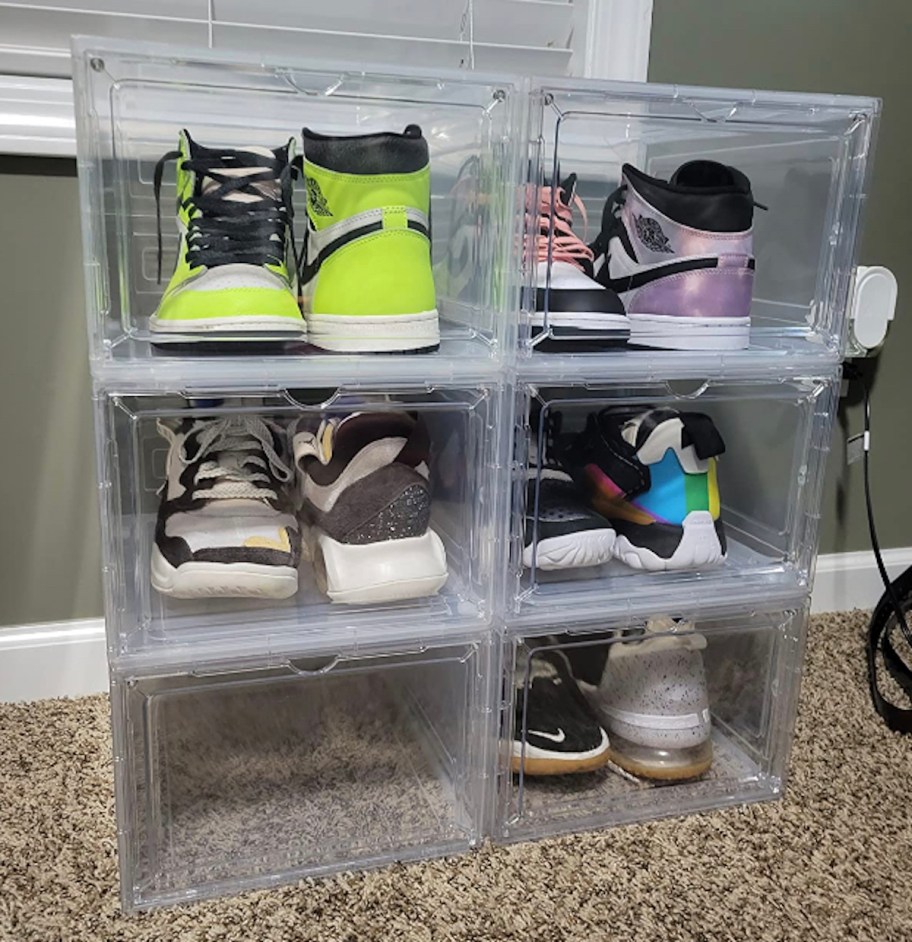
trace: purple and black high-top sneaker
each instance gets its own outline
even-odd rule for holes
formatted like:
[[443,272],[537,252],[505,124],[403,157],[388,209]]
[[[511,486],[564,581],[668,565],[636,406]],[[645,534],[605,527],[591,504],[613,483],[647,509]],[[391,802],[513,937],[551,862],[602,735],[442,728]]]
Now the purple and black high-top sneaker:
[[754,203],[749,179],[737,169],[709,160],[693,160],[679,167],[668,182],[654,178],[626,163],[622,169],[622,184],[606,202],[600,235],[592,246],[597,262],[604,257],[595,279],[621,296],[630,322],[630,344],[672,349],[740,349],[749,346],[750,310],[755,263],[751,243]]

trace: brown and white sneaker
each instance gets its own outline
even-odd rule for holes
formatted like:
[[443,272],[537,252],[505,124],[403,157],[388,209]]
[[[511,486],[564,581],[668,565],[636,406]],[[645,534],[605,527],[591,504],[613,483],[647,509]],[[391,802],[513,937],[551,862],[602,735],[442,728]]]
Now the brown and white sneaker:
[[430,526],[431,501],[428,483],[429,438],[424,422],[405,411],[355,412],[347,416],[327,418],[309,427],[301,420],[292,431],[292,445],[298,476],[303,543],[313,562],[319,587],[335,602],[356,604],[399,601],[436,594],[447,580],[446,554],[441,539]]
[[159,433],[168,441],[167,478],[163,485],[151,561],[151,584],[161,594],[176,598],[251,598],[284,599],[294,595],[298,588],[299,535],[289,483],[293,476],[285,428],[268,419],[246,414],[158,423]]

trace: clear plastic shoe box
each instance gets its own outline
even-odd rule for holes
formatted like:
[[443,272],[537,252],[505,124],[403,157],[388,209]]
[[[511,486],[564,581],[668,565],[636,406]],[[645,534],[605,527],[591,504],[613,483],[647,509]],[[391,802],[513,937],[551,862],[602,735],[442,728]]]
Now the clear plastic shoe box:
[[[880,103],[867,99],[454,73],[163,47],[108,39],[76,38],[73,63],[92,373],[94,380],[123,903],[129,910],[231,893],[337,870],[466,851],[487,834],[506,841],[710,808],[781,795],[798,690],[808,596],[813,577],[821,483],[834,416],[849,289]],[[219,335],[216,343],[153,334],[149,325],[177,255],[174,169],[161,178],[162,285],[157,274],[155,166],[184,128],[209,147],[280,146],[307,128],[339,135],[401,130],[418,123],[430,147],[432,260],[441,335],[438,351],[413,355],[327,354],[297,337],[280,342],[270,334]],[[302,562],[296,595],[283,601],[167,598],[151,587],[152,544],[169,448],[158,424],[258,415],[288,429],[295,421],[385,410],[408,411],[429,430],[431,525],[446,550],[447,580],[435,595],[403,602],[333,604],[322,587],[318,559]],[[563,349],[546,355],[531,329],[542,185],[575,172],[592,240],[625,161],[663,178],[695,156],[731,163],[751,177],[755,199],[755,279],[749,347],[736,350]],[[722,565],[674,572],[638,572],[616,560],[593,569],[546,572],[522,565],[527,511],[550,455],[539,452],[541,418],[561,414],[565,433],[606,407],[645,411],[659,406],[709,414],[727,446],[717,468],[728,553]],[[701,638],[712,728],[713,766],[699,778],[660,786],[610,770],[542,778],[512,772],[517,710],[529,690],[514,683],[529,654],[543,648],[608,650],[661,614],[691,620]],[[303,180],[294,187],[295,239],[303,240],[306,221]]]
[[[541,187],[577,174],[576,194],[589,221],[586,228],[579,208],[574,209],[574,232],[589,244],[598,236],[608,198],[622,183],[621,168],[625,163],[665,181],[686,161],[706,159],[733,166],[749,177],[756,206],[753,216],[753,253],[756,259],[749,346],[742,350],[692,349],[688,354],[719,366],[737,360],[782,362],[788,355],[840,356],[844,350],[846,306],[853,274],[857,236],[867,187],[868,159],[876,134],[880,102],[870,98],[555,79],[533,80],[529,128],[533,155],[528,205],[539,207]],[[549,314],[550,277],[544,284],[544,329],[534,337],[529,319],[534,307],[535,265],[528,264],[523,321],[520,330],[520,353],[527,358],[560,327],[561,317]],[[663,350],[633,351],[622,342],[615,354],[625,353],[655,362],[668,355]],[[535,258],[533,243],[539,230],[539,215],[530,212],[527,259]],[[671,335],[658,338],[660,348],[676,338]],[[573,338],[573,328],[562,328],[560,336]],[[618,331],[606,330],[603,339],[611,339]]]
[[[622,717],[643,721],[645,701],[653,709],[666,688],[656,682],[656,671],[639,682],[650,700],[637,699],[637,682],[631,682],[622,694],[633,699],[610,698],[608,682],[613,678],[605,664],[623,648],[628,649],[619,670],[628,678],[642,678],[650,655],[637,653],[637,633],[645,627],[646,619],[558,620],[528,633],[507,633],[504,638],[504,669],[498,793],[493,831],[497,838],[512,841],[707,810],[728,805],[777,798],[783,791],[797,703],[807,615],[804,596],[753,608],[742,604],[668,611],[680,624],[673,630],[666,627],[656,635],[681,642],[697,636],[701,645],[687,655],[700,665],[688,681],[703,687],[695,692],[666,678],[668,702],[708,712],[698,746],[676,747],[628,742],[618,732]],[[534,752],[531,720],[540,665],[553,660],[568,666],[581,685],[592,720],[606,730],[611,749],[609,762],[589,771],[552,775],[524,774]]]
[[[517,424],[506,608],[511,619],[537,622],[548,615],[562,617],[570,605],[577,614],[637,612],[724,595],[737,583],[739,595],[762,597],[770,591],[807,590],[810,584],[817,543],[820,495],[839,385],[837,372],[829,371],[797,377],[682,378],[659,381],[591,382],[553,386],[520,382],[517,387]],[[547,511],[547,481],[557,463],[551,430],[556,422],[563,437],[580,436],[589,422],[603,412],[621,412],[625,418],[666,409],[709,416],[726,448],[715,462],[724,558],[709,565],[691,565],[678,570],[650,571],[624,562],[619,540],[613,558],[597,565],[551,566],[545,549],[539,549]],[[587,484],[578,486],[579,501],[587,503]]]
[[[315,649],[334,644],[446,636],[458,628],[481,630],[492,618],[495,586],[490,577],[501,555],[504,493],[499,483],[506,472],[505,442],[497,433],[507,398],[498,386],[288,389],[280,395],[254,396],[227,389],[211,392],[206,399],[173,393],[103,393],[97,400],[98,424],[104,431],[101,456],[109,653],[118,665],[182,664],[236,657],[276,655],[299,649],[305,640]],[[159,426],[175,428],[179,422],[225,422],[247,417],[263,419],[290,436],[295,427],[343,418],[355,411],[374,414],[406,412],[423,425],[429,440],[428,480],[431,503],[430,529],[439,537],[446,555],[446,581],[436,593],[403,601],[361,603],[330,600],[335,578],[331,563],[322,586],[318,581],[318,567],[327,568],[318,545],[304,536],[304,557],[298,572],[298,591],[289,599],[177,598],[157,592],[150,580],[158,509],[167,477],[168,443]],[[300,491],[300,479],[288,483],[291,494]],[[415,574],[401,571],[403,579]]]
[[[94,39],[75,39],[74,56],[90,336],[93,374],[108,381],[127,378],[150,385],[185,379],[190,361],[197,383],[234,374],[237,382],[300,381],[315,359],[342,378],[356,366],[361,375],[426,377],[495,368],[511,349],[518,284],[516,256],[522,217],[517,211],[520,149],[517,131],[525,117],[522,81],[455,72],[444,78],[406,69],[370,73],[352,64],[326,67],[290,66],[256,56],[195,51],[185,54],[159,46]],[[430,149],[432,257],[441,329],[440,350],[420,357],[350,357],[326,354],[294,337],[284,342],[267,333],[221,334],[217,344],[200,344],[198,335],[152,334],[148,325],[176,259],[175,181],[173,167],[163,176],[161,189],[162,283],[158,282],[154,179],[157,160],[177,146],[179,133],[186,127],[197,142],[210,147],[281,147],[294,137],[300,154],[302,126],[333,136],[402,130],[413,123],[421,127]],[[303,181],[293,187],[297,245],[303,245],[306,217]],[[233,351],[242,341],[249,348],[241,356]],[[260,353],[248,351],[259,340]]]
[[439,645],[340,646],[322,653],[235,663],[195,670],[159,670],[153,673],[115,672],[111,679],[122,901],[126,909],[146,908],[280,884],[330,872],[467,851],[482,839],[488,789],[491,710],[494,647],[488,634],[458,637]]

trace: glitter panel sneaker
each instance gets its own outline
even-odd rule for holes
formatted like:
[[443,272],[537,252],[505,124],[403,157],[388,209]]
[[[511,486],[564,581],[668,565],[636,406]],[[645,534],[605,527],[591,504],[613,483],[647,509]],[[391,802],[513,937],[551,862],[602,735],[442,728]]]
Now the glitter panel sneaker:
[[443,586],[448,576],[445,549],[439,536],[430,526],[431,501],[428,483],[429,438],[423,422],[407,412],[359,412],[323,420],[309,428],[301,421],[293,431],[293,449],[299,477],[302,522],[306,524],[305,549],[313,560],[318,586],[335,602],[352,603],[392,602],[433,595]]

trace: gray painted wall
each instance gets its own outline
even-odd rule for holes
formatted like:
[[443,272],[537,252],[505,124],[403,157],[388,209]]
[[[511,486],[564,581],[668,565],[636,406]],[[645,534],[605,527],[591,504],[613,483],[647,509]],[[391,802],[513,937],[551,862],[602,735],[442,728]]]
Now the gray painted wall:
[[96,495],[90,383],[88,371],[78,196],[74,162],[0,158],[0,349],[4,354],[0,379],[0,492],[3,510],[0,527],[0,625],[98,616],[102,611],[99,532]]
[[[0,337],[3,360],[0,424],[3,434],[0,488],[3,498],[0,561],[0,625],[96,616],[102,611],[90,389],[87,368],[77,188],[72,162],[0,159],[0,282],[3,286]],[[860,6],[856,0],[749,0],[655,0],[650,78],[655,81],[881,95],[885,101],[875,180],[861,254],[862,262],[887,264],[900,279],[900,316],[875,370],[873,478],[883,545],[912,546],[912,511],[905,458],[912,458],[907,412],[906,353],[912,341],[912,324],[902,312],[912,288],[912,190],[908,165],[912,146],[912,112],[907,104],[912,85],[908,39],[912,31],[912,8],[903,0]],[[842,466],[844,432],[836,433],[824,509],[822,552],[863,549],[867,544],[860,466]],[[851,405],[841,418],[852,432],[860,428],[859,407]]]
[[[873,378],[871,476],[881,546],[912,546],[912,500],[909,485],[912,446],[907,405],[910,393],[908,352],[912,351],[912,323],[907,314],[912,295],[912,110],[909,106],[912,78],[909,38],[912,33],[912,5],[906,0],[881,0],[863,5],[856,0],[732,0],[655,0],[649,75],[651,81],[816,92],[838,92],[879,96],[884,100],[873,183],[859,255],[861,264],[884,264],[894,272],[900,285],[897,318],[881,356],[864,366]],[[839,427],[833,441],[824,502],[820,551],[825,553],[865,549],[868,545],[861,464],[845,466],[845,438],[862,429],[861,407],[854,395],[840,408]]]

